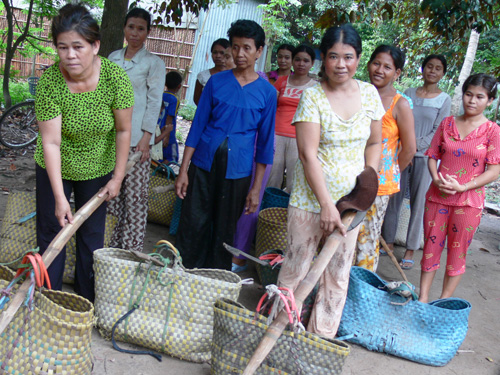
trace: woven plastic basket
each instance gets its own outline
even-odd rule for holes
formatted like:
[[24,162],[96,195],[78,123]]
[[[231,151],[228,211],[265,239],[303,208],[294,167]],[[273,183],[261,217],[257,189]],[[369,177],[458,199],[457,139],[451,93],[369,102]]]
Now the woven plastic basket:
[[176,197],[172,219],[170,223],[169,234],[173,236],[177,234],[178,227],[180,222],[180,218],[182,209],[182,204],[183,200],[178,197]]
[[[14,191],[8,197],[5,213],[0,231],[0,263],[10,263],[23,257],[24,253],[36,247],[36,216],[34,216],[36,208],[36,198],[34,193],[28,192],[18,192]],[[71,284],[74,283],[76,258],[76,238],[74,235],[68,242],[66,246],[66,259],[63,277],[63,282]],[[117,222],[117,218],[111,215],[107,215],[104,243],[106,245],[110,242],[112,234]],[[9,265],[12,269],[16,269],[19,262],[16,262]]]
[[[212,348],[212,375],[241,374],[258,345],[268,327],[266,318],[245,308],[236,302],[224,299],[216,301],[214,320],[214,334]],[[346,358],[350,351],[349,345],[337,340],[326,339],[306,331],[299,333],[293,332],[287,328],[279,338],[274,347],[255,373],[257,375],[281,374],[298,375],[331,375],[340,374]]]
[[[281,267],[280,263],[274,266],[268,266],[264,266],[260,264],[256,263],[256,267],[260,270],[258,271],[261,276],[261,282],[263,287],[272,284],[277,284],[278,277]],[[268,250],[259,255],[279,254],[283,255],[283,250],[276,250]]]
[[261,204],[260,210],[263,210],[267,208],[274,207],[280,207],[284,208],[288,207],[289,200],[290,198],[290,194],[280,189],[273,187],[267,187],[264,192],[263,198]]
[[[109,339],[112,328],[119,318],[128,312],[135,303],[139,306],[124,322],[117,325],[115,336],[116,340],[132,343],[193,362],[204,362],[210,360],[210,347],[213,329],[213,305],[218,298],[224,297],[234,299],[238,298],[242,282],[237,274],[224,270],[206,269],[185,270],[180,263],[180,258],[176,252],[173,266],[164,268],[140,262],[130,251],[108,248],[97,250],[94,254],[94,264],[96,293],[95,304],[98,328],[104,337]],[[161,250],[162,255],[167,250]]]
[[170,179],[159,173],[150,176],[148,191],[148,214],[147,219],[149,222],[161,224],[169,226],[171,222],[174,209],[174,205],[176,198],[175,191],[170,191],[157,193],[154,188],[162,187],[174,184],[174,180]]
[[383,352],[424,364],[436,366],[443,366],[453,358],[466,335],[468,327],[468,318],[471,306],[469,302],[462,299],[454,298],[442,299],[426,304],[416,301],[410,301],[405,305],[406,299],[397,295],[392,295],[383,289],[387,283],[376,274],[361,267],[352,267],[351,271],[347,298],[338,332],[339,336],[355,335],[349,341],[363,346],[370,350]]
[[[408,198],[404,198],[402,203],[395,239],[394,241],[396,245],[406,247],[406,242],[408,230],[409,223],[411,214],[410,205],[410,201]],[[424,245],[424,236],[422,235],[419,249],[423,249]]]
[[28,80],[29,90],[31,95],[34,96],[36,95],[36,89],[39,79],[39,77],[29,77]]
[[[22,305],[9,325],[0,336],[0,373],[16,375],[37,374],[53,374],[82,375],[91,374],[92,370],[91,335],[94,321],[94,309],[92,304],[87,300],[77,295],[58,291],[43,290],[42,292],[35,292],[34,299],[34,308],[31,312],[26,306]],[[13,273],[5,267],[0,266],[0,290],[4,289],[13,278]],[[8,301],[0,313],[9,307]]]
[[[256,255],[257,257],[269,250],[278,249],[285,250],[286,246],[287,228],[287,208],[273,207],[260,211],[258,216],[256,240]],[[261,269],[257,267],[259,279],[263,282],[263,277],[261,273]]]

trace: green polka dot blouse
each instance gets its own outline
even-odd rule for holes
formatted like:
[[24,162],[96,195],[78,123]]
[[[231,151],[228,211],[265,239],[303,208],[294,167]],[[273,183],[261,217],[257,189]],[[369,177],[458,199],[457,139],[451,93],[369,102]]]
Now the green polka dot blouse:
[[[35,105],[37,120],[46,121],[53,119],[60,115],[62,119],[61,130],[61,146],[60,144],[62,178],[67,180],[80,181],[93,179],[106,175],[114,169],[116,160],[116,151],[115,138],[116,134],[113,110],[129,108],[134,105],[134,92],[128,76],[123,69],[105,58],[101,57],[101,68],[99,80],[97,87],[93,92],[71,93],[66,83],[57,63],[50,67],[40,79],[37,87]],[[43,168],[45,167],[41,134],[39,134],[34,158],[36,163]]]

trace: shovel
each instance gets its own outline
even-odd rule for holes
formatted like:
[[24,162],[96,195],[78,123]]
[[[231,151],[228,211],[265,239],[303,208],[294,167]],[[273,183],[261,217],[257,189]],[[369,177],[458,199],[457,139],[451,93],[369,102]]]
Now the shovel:
[[[352,225],[355,218],[358,223],[363,219],[365,212],[372,204],[376,197],[378,189],[378,177],[376,172],[372,167],[367,167],[357,178],[356,185],[351,193],[341,198],[337,203],[337,208],[342,218],[342,224],[350,230],[356,227]],[[297,309],[300,310],[304,300],[314,288],[344,238],[336,229],[329,237],[305,278],[300,283],[294,293]],[[242,375],[252,375],[258,368],[265,359],[282,333],[289,321],[286,310],[282,310],[267,330],[244,371]]]
[[[83,206],[75,213],[73,220],[73,224],[66,224],[56,236],[47,248],[42,257],[44,263],[47,269],[61,251],[65,245],[83,223],[106,199],[107,195],[99,197],[99,191]],[[13,297],[8,307],[0,316],[0,335],[12,320],[23,302],[30,287],[30,280],[28,277],[19,288]],[[142,153],[138,152],[131,156],[126,166],[126,174],[139,160]]]

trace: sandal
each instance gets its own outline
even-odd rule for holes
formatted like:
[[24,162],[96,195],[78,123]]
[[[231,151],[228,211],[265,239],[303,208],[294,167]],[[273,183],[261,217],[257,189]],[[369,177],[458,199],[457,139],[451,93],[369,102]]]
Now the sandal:
[[246,271],[248,269],[248,265],[246,264],[242,265],[238,265],[234,263],[232,263],[232,267],[231,271],[235,273],[240,273]]
[[413,266],[414,264],[414,260],[406,259],[402,259],[400,263],[398,264],[400,265],[402,269],[406,270],[410,270]]

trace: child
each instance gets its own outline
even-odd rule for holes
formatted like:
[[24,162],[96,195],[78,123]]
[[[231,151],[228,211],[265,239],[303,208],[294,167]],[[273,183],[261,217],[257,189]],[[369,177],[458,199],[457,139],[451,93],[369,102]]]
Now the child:
[[166,74],[165,83],[167,90],[163,95],[163,107],[158,120],[158,124],[161,130],[161,134],[155,137],[155,145],[161,141],[163,144],[163,161],[178,162],[178,144],[176,138],[176,119],[179,105],[176,93],[181,89],[183,77],[177,72],[173,71]]
[[[437,269],[440,267],[440,259],[446,240],[448,244],[446,272],[440,298],[447,298],[452,296],[465,270],[465,260],[468,247],[479,224],[485,199],[484,185],[496,180],[500,173],[500,132],[497,124],[488,120],[482,112],[493,102],[497,92],[495,78],[481,73],[469,77],[462,86],[464,114],[457,117],[447,117],[441,123],[426,153],[429,157],[428,165],[433,181],[426,195],[426,204],[424,218],[425,247],[421,263],[420,302],[428,303],[430,288]],[[437,169],[437,160],[442,161]]]

